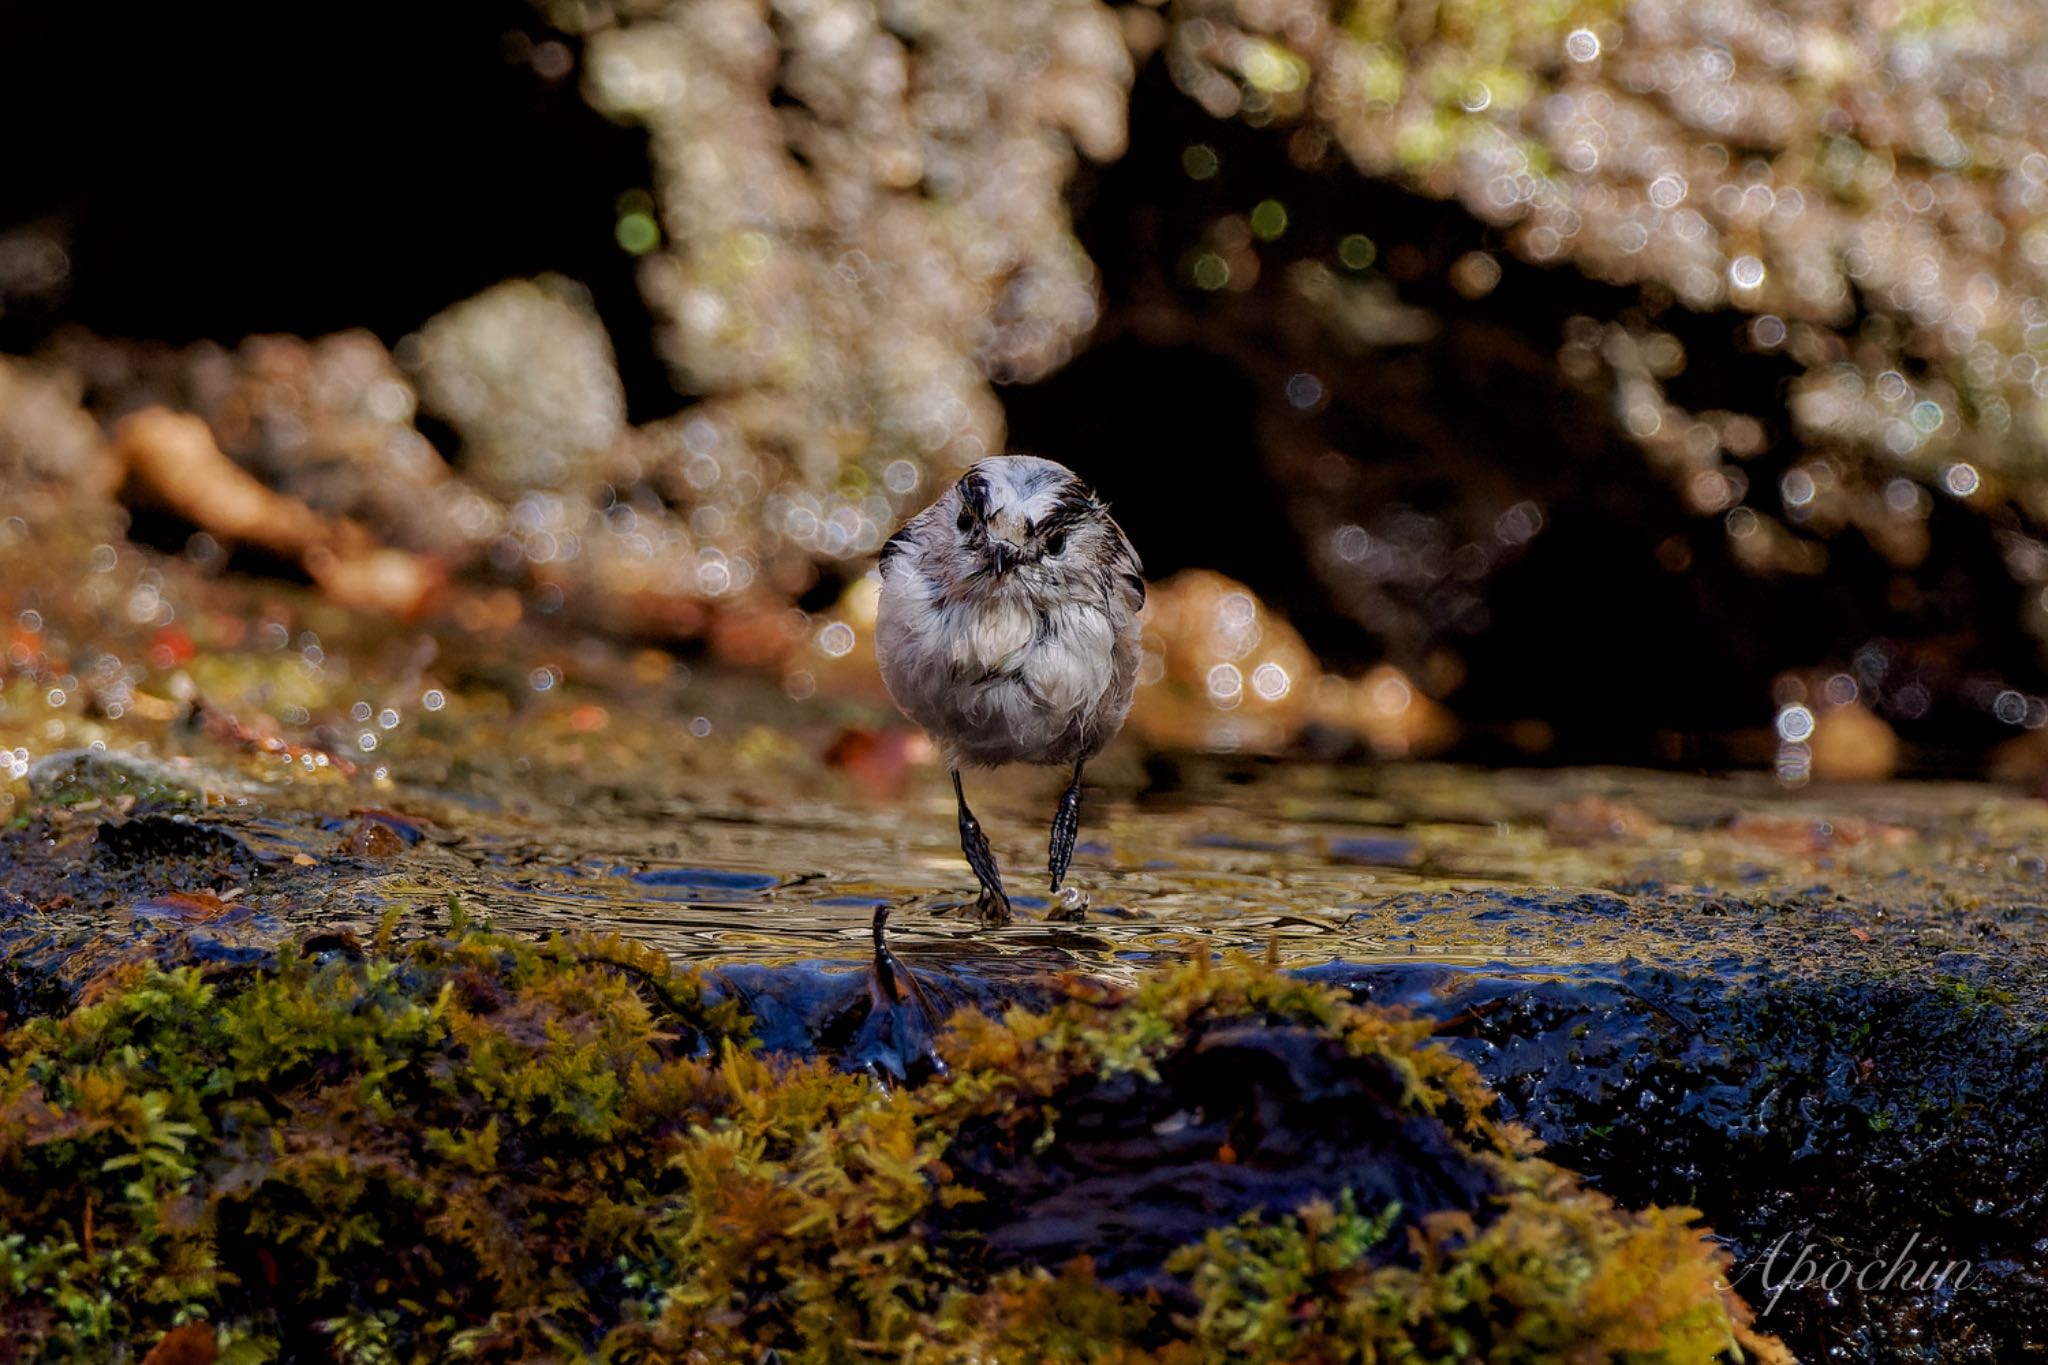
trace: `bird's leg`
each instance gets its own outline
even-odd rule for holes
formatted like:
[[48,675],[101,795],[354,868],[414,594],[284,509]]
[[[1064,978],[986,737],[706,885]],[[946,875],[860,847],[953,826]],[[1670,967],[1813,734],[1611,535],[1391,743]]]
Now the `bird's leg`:
[[958,803],[960,836],[963,852],[979,883],[978,909],[984,922],[1007,923],[1011,917],[1010,904],[1003,888],[998,864],[979,823],[966,803],[959,770],[953,769],[951,775]]
[[1082,772],[1085,760],[1076,762],[1071,783],[1061,797],[1055,815],[1050,836],[1048,869],[1050,874],[1050,891],[1055,894],[1059,892],[1070,863],[1078,835],[1080,802],[1082,793]]

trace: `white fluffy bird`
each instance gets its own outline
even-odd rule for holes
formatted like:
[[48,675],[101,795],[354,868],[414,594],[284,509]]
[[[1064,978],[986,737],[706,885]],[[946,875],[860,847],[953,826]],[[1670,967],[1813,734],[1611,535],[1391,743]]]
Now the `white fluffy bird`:
[[980,884],[979,908],[985,920],[1008,921],[1010,908],[995,857],[965,798],[960,769],[1018,762],[1072,765],[1072,778],[1054,817],[1048,859],[1051,891],[1060,891],[1077,836],[1083,767],[1119,730],[1131,706],[1140,649],[1139,611],[1146,596],[1139,557],[1094,491],[1063,465],[1035,457],[1012,455],[982,460],[893,536],[883,548],[876,641],[882,678],[899,709],[933,736],[945,757],[957,796],[962,849]]

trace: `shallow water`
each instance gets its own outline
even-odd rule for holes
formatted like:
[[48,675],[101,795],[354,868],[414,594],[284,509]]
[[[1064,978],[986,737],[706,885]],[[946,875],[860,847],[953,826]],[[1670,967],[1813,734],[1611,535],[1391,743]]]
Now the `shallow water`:
[[1071,880],[1091,898],[1081,923],[1052,920],[1043,892],[1043,824],[1051,800],[995,777],[975,802],[1003,860],[1018,918],[1006,927],[978,924],[943,774],[914,771],[901,800],[809,798],[777,805],[742,787],[644,807],[620,798],[543,810],[485,811],[399,784],[388,803],[427,815],[421,841],[349,885],[367,915],[386,905],[441,904],[451,895],[507,930],[619,932],[652,943],[680,960],[762,964],[807,961],[867,966],[874,908],[890,907],[890,946],[914,967],[997,978],[1069,970],[1122,978],[1157,960],[1238,949],[1291,963],[1430,964],[1528,976],[1598,977],[1631,960],[1727,974],[1810,959],[1818,943],[1877,963],[1909,936],[1918,954],[1950,934],[1967,948],[1969,909],[2027,906],[2044,893],[2048,810],[1979,786],[1911,784],[1788,793],[1763,778],[1724,779],[1597,771],[1490,773],[1420,766],[1368,769],[1190,760],[1146,791],[1091,792]]
[[[300,590],[203,572],[89,526],[0,545],[0,593],[11,616],[0,682],[0,820],[41,830],[0,850],[23,899],[61,917],[118,915],[146,895],[207,890],[285,925],[366,929],[390,909],[431,922],[451,900],[514,931],[620,931],[691,961],[868,963],[874,906],[890,906],[890,944],[909,962],[997,979],[1072,969],[1121,977],[1156,959],[1239,948],[1290,962],[1434,963],[1540,975],[1599,973],[1630,959],[1716,971],[1832,960],[1907,966],[1985,946],[1971,916],[2031,931],[2048,871],[2048,805],[1993,786],[1913,783],[1785,790],[1763,773],[1726,778],[1597,770],[1483,771],[1425,765],[1350,766],[1148,751],[1129,734],[1093,765],[1071,880],[1092,902],[1080,924],[1045,919],[1044,844],[1062,775],[1044,770],[970,774],[967,790],[1000,855],[1018,918],[1000,929],[977,924],[946,777],[855,659],[795,700],[763,672],[731,672],[575,632],[530,613],[503,628],[404,627],[351,614]],[[124,839],[140,846],[132,867],[101,855]],[[123,834],[123,821],[154,810],[160,823]]]

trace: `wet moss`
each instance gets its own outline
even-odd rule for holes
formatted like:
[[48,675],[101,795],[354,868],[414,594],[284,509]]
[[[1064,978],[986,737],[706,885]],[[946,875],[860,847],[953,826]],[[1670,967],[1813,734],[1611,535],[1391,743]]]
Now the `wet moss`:
[[203,799],[193,777],[168,765],[118,751],[79,749],[55,753],[31,766],[28,773],[29,790],[38,803],[89,809],[105,804],[125,805],[186,806]]
[[[785,1359],[1457,1360],[1708,1360],[1742,1352],[1779,1359],[1720,1281],[1727,1264],[1686,1210],[1625,1211],[1538,1156],[1526,1132],[1498,1121],[1476,1071],[1430,1041],[1431,1026],[1260,966],[1192,964],[1117,990],[1075,980],[1048,1010],[961,1016],[940,1044],[944,1072],[918,1089],[761,1049],[741,1008],[653,952],[621,940],[527,943],[468,929],[394,947],[389,924],[367,947],[284,952],[273,967],[216,983],[198,969],[134,965],[105,973],[69,1013],[26,1020],[0,1040],[0,1356],[41,1360],[137,1360],[177,1324],[209,1323],[225,1359],[750,1359],[771,1348]],[[1046,1170],[1065,1147],[1112,1164],[1115,1147],[1091,1142],[1081,1098],[1105,1085],[1182,1086],[1218,1039],[1292,1038],[1280,1076],[1377,1076],[1404,1132],[1428,1131],[1443,1166],[1472,1175],[1473,1198],[1436,1210],[1366,1202],[1349,1184],[1296,1170],[1301,1196],[1284,1205],[1235,1199],[1247,1189],[1218,1180],[1206,1227],[1121,1280],[1088,1256],[1007,1255],[980,1228],[1024,1224],[1043,1209],[1000,1173],[1029,1153]],[[1205,1157],[1212,1175],[1262,1165],[1257,1106],[1222,1115],[1227,1139]],[[1147,1174],[1135,1150],[1112,1175],[1136,1189]]]

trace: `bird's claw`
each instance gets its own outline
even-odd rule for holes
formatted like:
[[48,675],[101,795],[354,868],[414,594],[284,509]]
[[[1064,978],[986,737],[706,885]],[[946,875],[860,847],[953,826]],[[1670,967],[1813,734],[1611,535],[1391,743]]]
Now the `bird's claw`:
[[976,903],[976,910],[980,923],[987,928],[1010,924],[1013,917],[1011,905],[1006,895],[999,886],[991,886],[985,883],[981,887]]
[[971,831],[971,836],[963,840],[967,859],[979,885],[977,910],[984,923],[1008,923],[1011,917],[1010,903],[1003,887],[999,869],[993,854],[977,824],[969,823],[962,832]]

